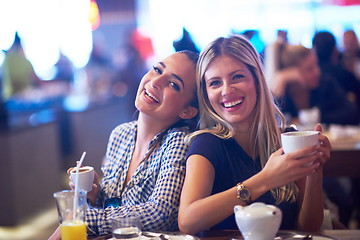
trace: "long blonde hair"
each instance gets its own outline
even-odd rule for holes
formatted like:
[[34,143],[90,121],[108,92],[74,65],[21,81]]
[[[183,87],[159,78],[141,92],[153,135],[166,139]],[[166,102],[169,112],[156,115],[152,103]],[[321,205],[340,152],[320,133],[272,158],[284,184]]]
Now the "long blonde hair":
[[[232,124],[221,118],[215,111],[210,104],[206,90],[204,75],[211,62],[216,58],[222,55],[226,55],[244,63],[248,67],[252,74],[255,82],[257,94],[257,103],[255,107],[255,112],[254,123],[250,130],[250,140],[254,147],[253,154],[258,152],[262,168],[264,167],[271,154],[281,147],[280,134],[280,130],[276,119],[278,119],[283,129],[285,120],[283,115],[276,105],[272,95],[266,84],[262,66],[259,55],[251,43],[244,36],[238,35],[232,35],[227,38],[222,37],[218,38],[205,47],[201,53],[198,61],[197,70],[197,86],[199,106],[200,113],[199,130],[189,135],[187,140],[190,142],[196,136],[207,131],[223,139],[229,139],[235,135],[235,129]],[[293,182],[283,187],[271,190],[278,203],[284,201],[295,200],[298,189]]]

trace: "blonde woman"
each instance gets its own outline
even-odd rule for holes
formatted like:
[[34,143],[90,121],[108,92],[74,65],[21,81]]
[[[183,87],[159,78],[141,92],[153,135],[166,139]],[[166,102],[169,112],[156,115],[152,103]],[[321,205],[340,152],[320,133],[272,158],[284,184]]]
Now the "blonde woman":
[[[325,163],[330,157],[331,146],[329,140],[320,133],[319,139],[322,145],[302,149],[285,155],[281,147],[279,124],[277,120],[283,121],[284,118],[274,102],[265,80],[259,56],[254,48],[246,38],[238,35],[234,35],[227,38],[220,37],[208,45],[200,55],[197,68],[197,81],[200,117],[200,130],[190,136],[191,144],[188,154],[186,175],[181,197],[178,220],[180,231],[193,234],[209,229],[237,229],[233,213],[234,205],[247,205],[253,202],[263,202],[276,205],[283,211],[283,219],[281,229],[295,229],[307,231],[319,231],[323,218],[322,179],[322,170]],[[316,125],[315,130],[321,131],[321,125]]]

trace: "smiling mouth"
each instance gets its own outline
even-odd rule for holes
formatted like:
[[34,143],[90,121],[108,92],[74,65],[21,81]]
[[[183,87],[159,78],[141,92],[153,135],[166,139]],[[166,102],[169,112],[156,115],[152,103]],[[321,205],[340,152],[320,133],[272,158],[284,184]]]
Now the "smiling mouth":
[[240,99],[235,101],[223,103],[222,104],[225,108],[229,108],[234,107],[240,105],[243,101],[245,99]]
[[151,98],[154,102],[159,103],[159,100],[154,96],[150,93],[146,91],[146,88],[145,90],[145,95]]

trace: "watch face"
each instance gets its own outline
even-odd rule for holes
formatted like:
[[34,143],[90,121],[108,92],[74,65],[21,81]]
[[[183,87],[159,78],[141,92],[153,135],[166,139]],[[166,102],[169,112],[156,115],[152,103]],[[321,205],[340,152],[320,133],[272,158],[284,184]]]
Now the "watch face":
[[250,195],[250,193],[248,189],[241,189],[239,193],[240,198],[244,200],[245,200],[249,199]]

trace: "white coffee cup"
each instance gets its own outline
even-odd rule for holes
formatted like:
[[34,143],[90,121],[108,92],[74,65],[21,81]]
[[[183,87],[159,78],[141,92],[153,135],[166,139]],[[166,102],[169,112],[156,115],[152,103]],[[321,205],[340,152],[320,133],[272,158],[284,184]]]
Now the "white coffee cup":
[[77,167],[71,170],[70,174],[73,182],[75,185],[76,178],[77,173],[78,175],[78,184],[79,190],[82,190],[88,192],[92,190],[92,187],[94,179],[94,168],[90,166],[79,167],[79,171],[80,172],[76,173]]
[[293,131],[295,132],[291,132],[283,133],[281,134],[282,148],[283,146],[284,153],[289,153],[297,150],[303,148],[318,145],[319,143],[319,137],[320,132],[316,131]]

